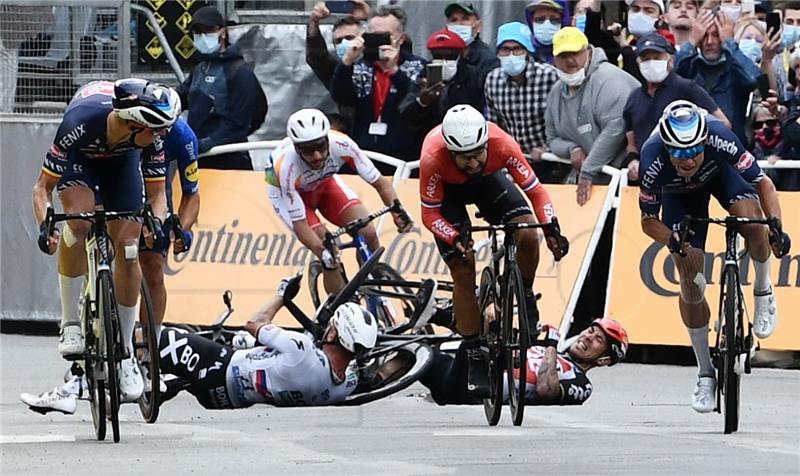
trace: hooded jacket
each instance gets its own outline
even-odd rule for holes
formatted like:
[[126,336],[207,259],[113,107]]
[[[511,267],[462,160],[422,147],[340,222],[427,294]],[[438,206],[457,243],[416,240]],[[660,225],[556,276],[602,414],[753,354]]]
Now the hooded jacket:
[[625,128],[623,116],[623,109],[631,92],[640,86],[639,82],[632,76],[608,62],[604,52],[601,48],[592,47],[592,53],[585,80],[574,95],[570,96],[567,85],[561,80],[555,83],[547,98],[547,107],[545,117],[547,142],[551,151],[559,157],[569,157],[572,150],[578,146],[588,154],[580,172],[580,177],[597,181],[603,165],[621,166],[625,158]]

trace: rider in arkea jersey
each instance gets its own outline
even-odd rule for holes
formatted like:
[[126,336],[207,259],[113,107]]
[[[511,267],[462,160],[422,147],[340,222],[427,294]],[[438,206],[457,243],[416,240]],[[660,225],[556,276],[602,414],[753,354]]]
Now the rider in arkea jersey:
[[[729,214],[742,217],[762,218],[766,216],[777,219],[776,226],[769,230],[763,225],[744,225],[739,230],[746,243],[746,249],[752,260],[755,276],[753,287],[755,305],[753,331],[758,338],[765,339],[775,331],[777,312],[770,275],[770,246],[778,258],[789,251],[790,239],[780,226],[781,209],[775,187],[737,137],[718,120],[691,102],[679,100],[670,103],[664,111],[657,128],[643,146],[639,170],[641,223],[644,232],[656,241],[668,247],[679,274],[680,286],[679,311],[689,334],[699,367],[698,378],[692,398],[692,408],[700,413],[712,412],[715,406],[715,372],[708,345],[710,309],[705,297],[704,255],[707,225],[694,225],[687,243],[680,249],[677,230],[684,216],[708,217],[709,200],[712,195]],[[778,235],[783,237],[783,249],[776,249]]]
[[[475,295],[475,253],[471,243],[464,243],[459,229],[470,222],[465,204],[475,203],[488,223],[549,223],[557,214],[545,188],[539,181],[515,140],[496,125],[486,120],[480,112],[468,105],[457,105],[448,110],[441,125],[430,131],[424,141],[420,161],[420,194],[423,224],[434,234],[440,254],[446,263],[454,282],[453,303],[456,329],[464,336],[469,365],[468,387],[478,396],[489,396],[488,371],[484,356],[484,341],[480,334],[480,313]],[[522,275],[529,317],[539,316],[532,288],[539,257],[538,231],[534,229],[516,230],[518,249],[517,261]],[[557,229],[545,229],[546,243],[557,261],[568,252],[568,242]],[[440,325],[452,326],[452,322],[439,322],[434,319],[446,314],[438,314],[430,322]],[[532,203],[531,207],[518,189],[523,191]]]
[[[276,212],[297,237],[322,263],[324,286],[329,294],[344,286],[339,267],[339,259],[324,248],[323,241],[326,230],[316,214],[317,209],[328,220],[338,226],[367,216],[368,212],[356,195],[336,174],[346,163],[365,181],[374,187],[385,205],[390,206],[398,196],[387,178],[383,177],[354,141],[346,135],[330,129],[329,119],[321,111],[314,109],[302,109],[291,115],[287,123],[287,137],[271,154],[266,167],[265,180],[268,185],[268,195]],[[399,233],[409,232],[414,224],[406,215],[393,212],[393,219]],[[380,245],[374,226],[369,225],[360,231],[371,249],[375,249]]]
[[[39,248],[48,255],[59,249],[59,281],[62,309],[61,338],[58,351],[65,356],[82,355],[84,345],[79,314],[79,300],[87,270],[84,243],[91,224],[80,220],[68,221],[62,235],[58,229],[49,237],[44,217],[52,201],[52,192],[56,187],[65,213],[92,212],[99,203],[108,211],[138,211],[144,203],[141,150],[152,145],[158,136],[165,134],[180,114],[181,106],[176,92],[168,87],[138,79],[125,79],[115,82],[99,81],[90,83],[79,89],[68,106],[33,189],[33,206],[35,218],[40,225]],[[108,222],[109,234],[117,251],[114,256],[114,277],[120,324],[125,342],[132,356],[120,363],[120,390],[124,401],[135,400],[142,393],[143,383],[132,350],[131,339],[138,314],[138,301],[141,275],[137,255],[137,246],[142,225],[136,220],[112,220]],[[46,406],[60,398],[56,391],[37,395],[21,394],[23,401],[33,407]],[[158,150],[144,166],[147,170],[164,162],[163,151]],[[160,189],[156,186],[153,193],[164,194],[163,185]]]
[[[594,320],[588,327],[575,337],[568,349],[562,353],[555,351],[560,338],[558,329],[548,325],[543,326],[544,338],[539,340],[542,344],[531,347],[527,353],[526,404],[543,405],[581,405],[592,395],[593,387],[586,374],[592,368],[614,365],[624,359],[628,346],[628,336],[621,324],[613,319],[606,317]],[[420,378],[420,382],[430,389],[433,400],[440,405],[453,404],[479,404],[481,399],[470,394],[467,389],[467,356],[463,344],[454,355],[436,350],[434,360],[428,371]],[[505,387],[504,394],[508,395],[507,380],[503,379]]]

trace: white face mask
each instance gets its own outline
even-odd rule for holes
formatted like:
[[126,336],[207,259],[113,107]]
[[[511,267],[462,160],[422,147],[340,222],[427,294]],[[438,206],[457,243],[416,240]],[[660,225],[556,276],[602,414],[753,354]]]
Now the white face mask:
[[666,78],[669,73],[667,68],[668,64],[668,60],[649,60],[639,63],[639,68],[642,75],[649,83],[661,83]]
[[739,18],[741,14],[741,5],[721,5],[720,10],[728,16],[731,20],[734,24]]
[[442,60],[441,62],[443,66],[442,72],[442,76],[443,80],[448,81],[452,79],[456,75],[458,68],[458,60]]
[[655,19],[642,12],[636,12],[638,13],[633,13],[628,16],[628,31],[633,35],[637,37],[644,36],[655,31]]
[[585,68],[582,68],[574,73],[569,74],[557,69],[557,73],[560,79],[569,86],[574,87],[580,86],[585,80]]

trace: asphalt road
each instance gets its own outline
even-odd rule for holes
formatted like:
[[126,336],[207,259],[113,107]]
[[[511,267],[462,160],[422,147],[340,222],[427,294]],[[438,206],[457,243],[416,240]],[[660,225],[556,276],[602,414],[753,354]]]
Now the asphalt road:
[[800,474],[800,371],[757,369],[743,379],[741,431],[732,435],[723,435],[721,414],[698,415],[690,409],[689,400],[695,368],[625,364],[589,372],[596,392],[583,407],[527,407],[524,427],[513,427],[506,413],[497,428],[486,427],[482,407],[440,407],[426,400],[423,386],[416,385],[394,396],[359,408],[312,408],[280,409],[263,406],[231,411],[206,411],[188,393],[164,404],[157,424],[144,424],[135,405],[124,405],[121,411],[121,443],[95,441],[88,404],[82,400],[75,415],[51,414],[44,416],[31,412],[18,399],[19,392],[40,392],[59,384],[67,366],[56,353],[57,338],[0,335],[1,382],[0,403],[0,475],[17,475],[238,474],[523,474],[634,474],[638,475],[761,474]]

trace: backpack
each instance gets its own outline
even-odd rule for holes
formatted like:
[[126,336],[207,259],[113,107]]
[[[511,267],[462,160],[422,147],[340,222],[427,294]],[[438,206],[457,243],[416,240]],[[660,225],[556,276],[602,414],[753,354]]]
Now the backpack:
[[[251,134],[260,128],[266,117],[268,109],[268,105],[267,98],[262,88],[260,86],[255,93],[254,101],[256,106],[251,117],[247,135]],[[245,62],[241,58],[225,62],[225,72],[226,78],[233,78],[238,70],[238,68]]]

